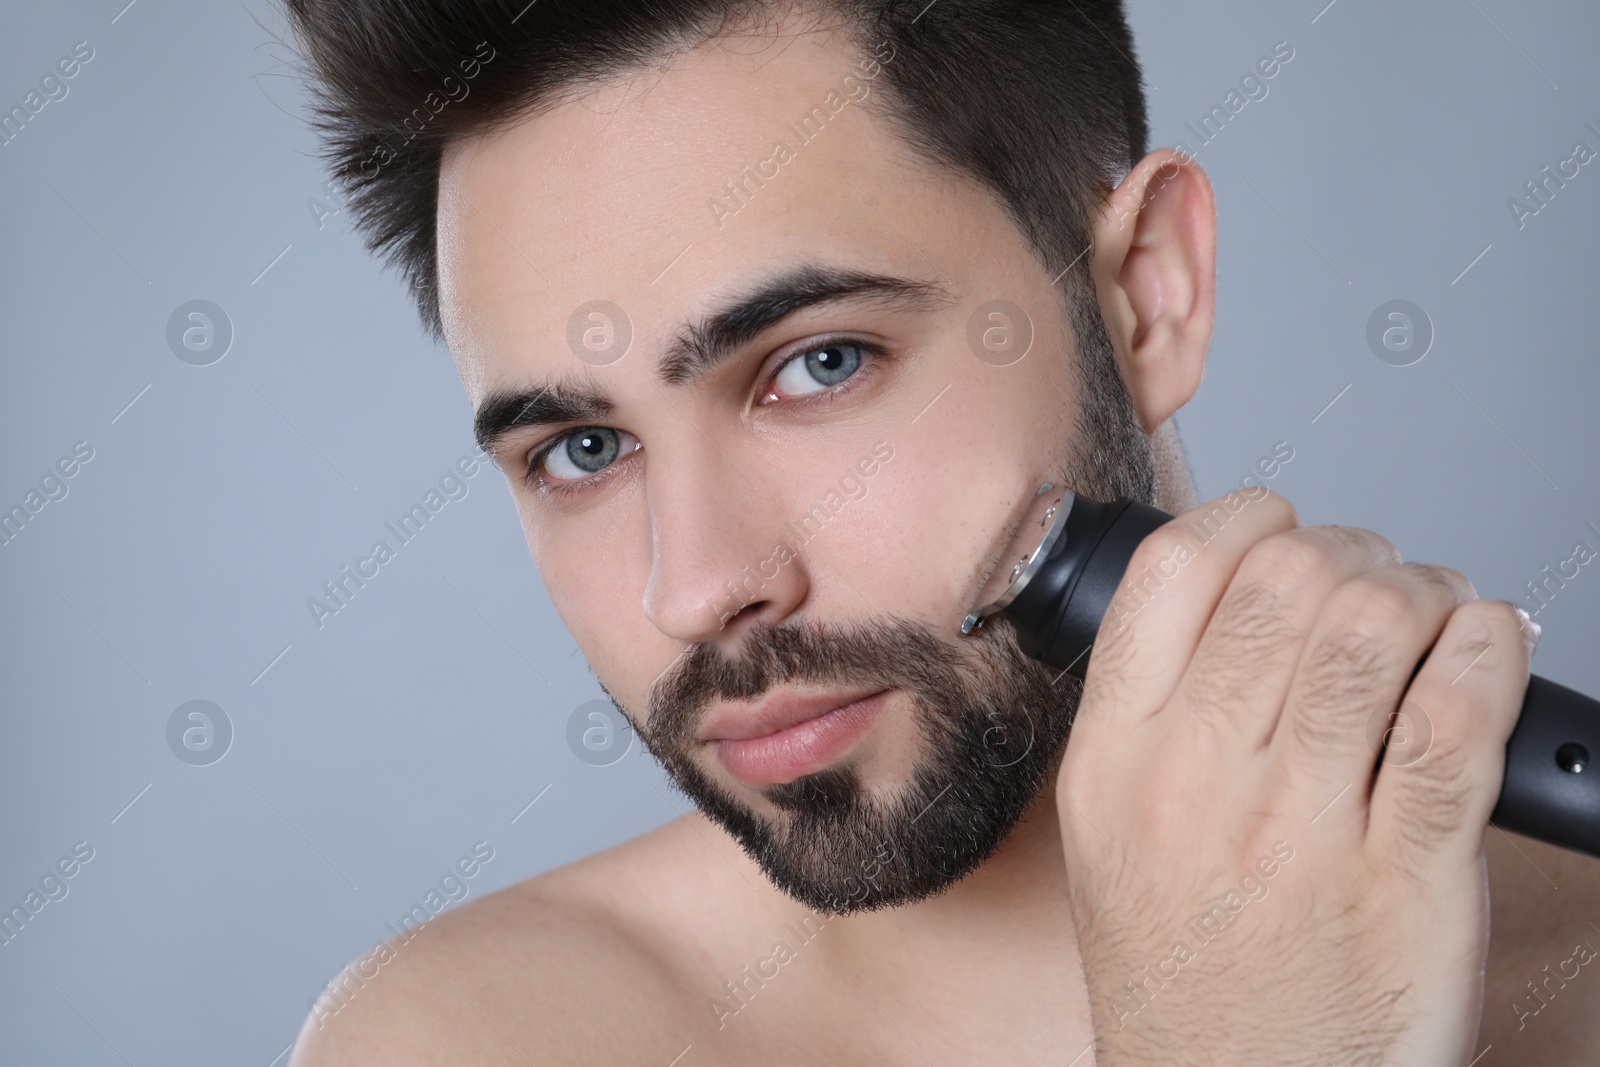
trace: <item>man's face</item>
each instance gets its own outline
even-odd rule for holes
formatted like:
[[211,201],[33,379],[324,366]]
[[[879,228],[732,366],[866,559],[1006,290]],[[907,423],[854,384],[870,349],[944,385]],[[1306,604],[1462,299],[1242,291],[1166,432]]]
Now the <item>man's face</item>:
[[[452,144],[442,166],[439,212],[442,316],[463,381],[480,418],[504,430],[492,446],[513,490],[528,541],[552,601],[605,688],[684,791],[739,839],[778,885],[813,907],[840,911],[918,899],[968,872],[997,846],[1055,767],[1077,697],[1076,684],[1021,656],[1002,623],[961,638],[958,627],[1033,492],[1047,479],[1089,494],[1111,490],[1112,473],[1082,469],[1076,422],[1084,401],[1062,294],[990,192],[919,161],[860,100],[879,96],[893,55],[856,52],[841,37],[807,34],[726,39],[599,88],[505,130]],[[971,339],[1008,324],[979,312],[997,298],[1025,309],[1034,337],[1022,359]],[[777,283],[782,291],[707,328],[703,322]],[[881,696],[817,719],[820,710],[877,692]]]

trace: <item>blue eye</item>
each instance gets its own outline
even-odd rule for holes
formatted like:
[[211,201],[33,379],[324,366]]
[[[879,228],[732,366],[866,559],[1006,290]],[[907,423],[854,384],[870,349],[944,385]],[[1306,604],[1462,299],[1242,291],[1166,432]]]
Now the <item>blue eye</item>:
[[803,395],[822,391],[843,381],[855,373],[862,363],[862,347],[848,342],[837,342],[823,345],[796,356],[783,366],[773,380],[773,386],[788,395]]
[[[631,434],[608,427],[589,427],[563,435],[535,463],[535,468],[559,483],[586,479],[605,470],[621,456],[638,448],[639,444]],[[624,438],[633,441],[632,448],[625,445]]]
[[[616,463],[642,448],[642,443],[632,434],[615,428],[594,426],[568,431],[535,448],[529,456],[523,482],[554,498],[580,495],[609,476]],[[854,389],[856,382],[835,391],[835,387],[858,375],[863,365],[887,357],[882,348],[867,342],[830,341],[797,354],[784,363],[771,382],[768,400],[782,400],[778,393],[794,397]],[[860,382],[870,381],[872,374],[859,377]]]

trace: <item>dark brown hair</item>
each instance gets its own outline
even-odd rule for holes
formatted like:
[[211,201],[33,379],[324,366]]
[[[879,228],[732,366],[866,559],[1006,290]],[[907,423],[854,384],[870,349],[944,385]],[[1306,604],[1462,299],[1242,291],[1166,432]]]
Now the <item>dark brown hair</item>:
[[[311,84],[313,114],[335,181],[344,189],[353,224],[370,248],[403,273],[428,333],[443,340],[437,286],[436,209],[442,148],[454,139],[516,121],[613,76],[659,62],[739,27],[795,8],[750,0],[285,0]],[[1146,151],[1148,132],[1141,75],[1120,0],[811,0],[806,9],[838,20],[865,54],[884,43],[892,55],[879,80],[887,99],[886,114],[903,139],[927,159],[970,176],[993,191],[1053,276],[1072,267],[1076,306],[1088,285],[1087,258],[1091,221],[1105,194]],[[1075,328],[1086,312],[1098,320],[1097,307],[1073,307]]]

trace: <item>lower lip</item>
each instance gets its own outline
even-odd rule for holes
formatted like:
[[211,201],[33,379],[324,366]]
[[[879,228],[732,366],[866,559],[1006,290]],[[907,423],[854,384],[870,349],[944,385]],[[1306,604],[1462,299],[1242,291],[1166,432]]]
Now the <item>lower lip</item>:
[[716,755],[729,773],[749,785],[758,787],[784,783],[823,769],[838,758],[870,725],[885,705],[890,691],[886,690],[793,726],[759,738],[736,740],[723,739],[715,742]]

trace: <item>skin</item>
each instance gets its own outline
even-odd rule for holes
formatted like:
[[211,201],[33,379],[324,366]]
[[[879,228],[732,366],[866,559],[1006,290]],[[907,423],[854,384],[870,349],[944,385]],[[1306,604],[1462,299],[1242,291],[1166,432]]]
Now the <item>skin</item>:
[[[1508,604],[1475,600],[1466,578],[1445,569],[1405,565],[1378,534],[1347,527],[1303,527],[1283,497],[1254,498],[1124,627],[1108,615],[1062,772],[995,856],[945,893],[911,907],[833,918],[796,937],[805,909],[774,890],[728,835],[698,814],[442,915],[361,982],[339,1012],[307,1019],[292,1064],[981,1063],[1323,1062],[1464,1063],[1492,1043],[1481,1063],[1578,1062],[1600,1037],[1600,978],[1577,977],[1519,1031],[1512,1005],[1544,965],[1564,961],[1600,912],[1594,861],[1484,827],[1528,665],[1527,628]],[[528,450],[561,429],[524,430],[497,450],[551,599],[608,691],[637,719],[654,680],[694,641],[737,642],[754,621],[903,613],[957,640],[957,627],[1025,494],[1066,462],[1079,390],[1052,280],[989,192],[915,160],[866,109],[850,106],[719,229],[705,203],[744,163],[767,158],[781,121],[820,102],[860,58],[836,35],[812,33],[718,42],[447,152],[441,176],[440,245],[445,326],[470,401],[559,376],[583,378],[615,399],[611,424],[643,444],[582,494],[556,501],[520,481]],[[1193,504],[1167,421],[1198,389],[1213,322],[1215,219],[1210,185],[1194,163],[1157,151],[1125,178],[1097,220],[1090,264],[1105,319],[1140,419],[1167,459],[1160,502],[1174,512]],[[901,313],[858,302],[798,312],[694,385],[661,386],[653,364],[679,325],[766,272],[801,258],[940,282],[955,296],[947,307]],[[1263,897],[1130,1021],[1117,1016],[1121,983],[1169,953],[1176,923],[1237,881],[1282,838],[1296,850]],[[895,450],[868,488],[724,626],[715,609],[722,583],[768,555],[773,538],[883,439]],[[778,362],[837,332],[882,343],[892,356],[831,402],[765,401]],[[1438,640],[1409,694],[1428,707],[1441,760],[1370,772],[1358,743],[1374,708],[1401,700],[1411,669]],[[1027,309],[1037,326],[1034,350],[1008,368],[979,361],[965,340],[972,310],[999,295]],[[571,309],[599,296],[624,308],[635,330],[627,356],[603,367],[574,360],[565,337]],[[859,743],[865,782],[903,781],[919,739],[894,703]],[[722,1025],[708,1006],[781,940],[795,951]],[[1176,523],[1144,546],[1129,573],[1171,551]],[[1409,988],[1386,1014],[1360,992]]]

